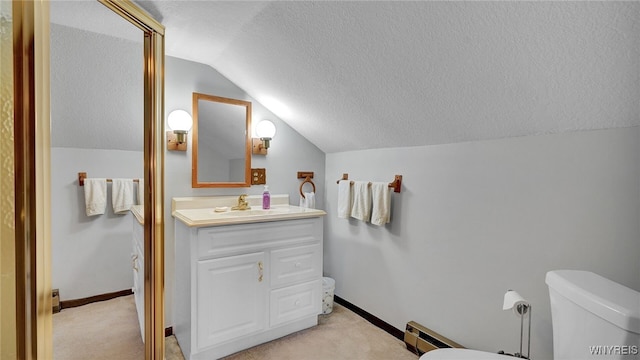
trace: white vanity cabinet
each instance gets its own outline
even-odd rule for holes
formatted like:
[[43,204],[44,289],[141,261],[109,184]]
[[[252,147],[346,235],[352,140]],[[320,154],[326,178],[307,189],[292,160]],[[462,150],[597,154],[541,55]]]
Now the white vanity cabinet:
[[132,292],[134,293],[134,297],[139,323],[142,340],[144,341],[144,227],[135,216],[132,216],[133,220],[133,238],[131,260],[133,276],[133,284]]
[[323,225],[322,218],[318,216],[298,219],[227,225],[205,226],[189,226],[179,219],[175,220],[175,298],[174,331],[186,359],[213,359],[222,357],[312,326],[317,325],[317,315],[321,313],[322,280],[322,251]]

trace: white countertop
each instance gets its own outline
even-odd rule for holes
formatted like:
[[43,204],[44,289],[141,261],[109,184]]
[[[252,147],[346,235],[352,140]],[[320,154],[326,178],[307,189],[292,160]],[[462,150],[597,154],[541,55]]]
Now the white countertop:
[[172,198],[172,216],[190,227],[220,226],[234,224],[252,223],[307,218],[325,216],[326,212],[322,210],[305,208],[288,204],[288,195],[271,195],[271,209],[262,210],[262,195],[253,195],[246,197],[251,209],[245,210],[230,210],[237,202],[237,196],[224,196],[177,198]]
[[262,210],[261,208],[249,210],[237,210],[221,212],[215,212],[214,208],[194,209],[189,209],[177,210],[172,213],[174,217],[190,227],[218,226],[223,225],[285,220],[323,216],[327,214],[323,210],[311,209],[288,205],[277,205],[268,210]]

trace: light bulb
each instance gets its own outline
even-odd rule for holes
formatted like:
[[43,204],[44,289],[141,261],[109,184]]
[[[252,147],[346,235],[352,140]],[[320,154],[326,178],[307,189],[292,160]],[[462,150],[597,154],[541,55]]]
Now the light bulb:
[[262,120],[257,124],[256,129],[256,133],[261,139],[266,138],[272,139],[275,135],[276,131],[275,125],[269,120]]
[[187,112],[183,110],[174,110],[169,114],[167,122],[171,130],[188,132],[191,128],[193,124],[192,116]]
[[167,121],[169,127],[176,135],[176,140],[179,144],[183,144],[186,140],[186,135],[193,125],[193,121],[191,115],[187,112],[183,110],[173,110],[169,115]]

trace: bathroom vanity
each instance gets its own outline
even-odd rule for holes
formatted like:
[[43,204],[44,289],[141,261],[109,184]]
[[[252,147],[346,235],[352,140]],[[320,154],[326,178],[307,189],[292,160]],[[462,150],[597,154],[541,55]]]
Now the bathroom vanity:
[[175,219],[175,297],[174,332],[186,359],[208,359],[219,358],[315,325],[321,312],[323,219],[324,211],[288,205],[288,196],[272,196],[272,209],[261,210],[261,196],[247,197],[251,210],[221,211],[234,205],[237,197],[173,198],[172,213]]

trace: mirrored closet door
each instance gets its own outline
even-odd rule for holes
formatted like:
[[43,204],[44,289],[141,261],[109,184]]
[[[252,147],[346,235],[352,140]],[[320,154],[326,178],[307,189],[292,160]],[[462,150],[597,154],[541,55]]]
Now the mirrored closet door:
[[144,216],[141,186],[144,180],[144,92],[143,85],[144,57],[143,32],[98,1],[55,1],[50,3],[51,19],[51,210],[52,286],[58,298],[54,300],[53,331],[54,359],[145,359],[144,333],[144,263],[143,228],[130,209],[134,207]]

